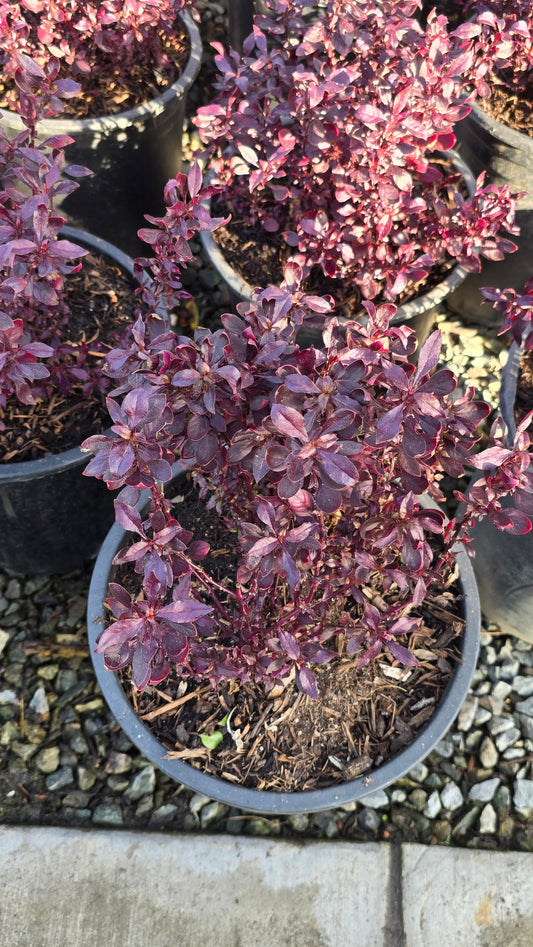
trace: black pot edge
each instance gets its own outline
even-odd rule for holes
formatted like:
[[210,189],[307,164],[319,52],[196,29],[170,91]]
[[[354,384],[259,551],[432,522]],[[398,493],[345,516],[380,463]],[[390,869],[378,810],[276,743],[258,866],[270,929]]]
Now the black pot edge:
[[[290,814],[321,811],[350,803],[392,784],[428,755],[449,729],[467,695],[476,665],[479,647],[481,616],[476,583],[468,555],[462,546],[457,549],[457,558],[464,597],[466,622],[461,651],[461,661],[433,717],[410,746],[374,772],[337,786],[306,792],[282,793],[248,789],[203,773],[181,760],[165,759],[165,750],[135,714],[115,674],[105,669],[103,655],[94,653],[97,638],[103,629],[104,609],[111,560],[124,542],[124,530],[115,523],[109,532],[100,550],[91,579],[88,599],[87,620],[90,652],[98,682],[108,705],[120,725],[143,755],[171,778],[195,791],[234,807],[262,814]],[[177,474],[184,469],[176,466],[173,473]],[[146,502],[147,493],[140,501],[140,507]]]
[[520,150],[533,152],[533,140],[530,136],[492,118],[488,115],[479,103],[470,101],[469,105],[472,111],[461,121],[472,121],[476,123],[485,131],[505,144]]
[[501,376],[500,393],[499,400],[501,413],[508,430],[508,439],[512,445],[516,432],[515,405],[519,370],[522,356],[525,350],[523,342],[520,346],[515,342],[513,342],[509,351],[507,361],[502,370]]
[[[176,81],[157,97],[136,107],[110,116],[94,117],[83,119],[63,118],[45,119],[38,125],[43,135],[66,134],[76,135],[86,131],[99,131],[103,134],[140,121],[143,117],[160,113],[170,101],[185,94],[192,84],[200,69],[202,56],[202,44],[199,29],[189,13],[185,11],[179,15],[188,31],[190,43],[190,53],[185,69]],[[4,115],[12,121],[15,115],[11,110],[0,108],[0,117]],[[20,128],[24,127],[21,121]]]
[[[398,311],[393,319],[393,324],[398,324],[422,314],[436,307],[462,283],[469,274],[467,270],[457,264],[451,271],[437,286],[420,296],[398,307]],[[212,232],[201,232],[200,237],[203,248],[209,260],[229,288],[231,293],[240,301],[249,302],[253,299],[254,289],[227,261],[218,245]],[[441,156],[451,158],[455,168],[464,178],[469,195],[473,194],[475,190],[475,179],[468,166],[456,151],[440,152]]]
[[[84,458],[89,462],[90,456],[84,452],[80,445],[58,454],[50,455],[34,460],[8,464],[0,464],[0,485],[14,481],[26,481],[43,478],[78,465]],[[63,226],[60,236],[71,238],[88,247],[108,256],[129,274],[133,276],[133,260],[116,246],[105,240],[82,230],[69,226]]]

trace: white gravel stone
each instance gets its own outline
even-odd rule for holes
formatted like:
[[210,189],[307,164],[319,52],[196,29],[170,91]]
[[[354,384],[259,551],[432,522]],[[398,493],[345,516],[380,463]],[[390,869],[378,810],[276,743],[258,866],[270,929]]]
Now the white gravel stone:
[[473,801],[485,803],[492,800],[501,782],[500,778],[496,777],[473,785],[468,794],[468,798]]
[[471,729],[474,723],[475,718],[478,706],[478,698],[471,696],[466,698],[462,705],[461,709],[458,716],[457,725],[457,729],[461,731],[467,731]]
[[505,701],[509,696],[512,692],[512,685],[504,681],[498,681],[495,685],[492,692],[492,697],[498,700]]
[[434,750],[438,755],[448,760],[453,755],[454,751],[454,746],[451,740],[447,739],[443,739],[435,746]]
[[2,653],[9,640],[10,637],[8,633],[1,629],[0,630],[0,654]]
[[203,794],[199,793],[195,793],[192,797],[189,803],[189,810],[195,815],[199,813],[204,806],[211,801],[209,797]]
[[510,716],[494,716],[488,725],[488,730],[492,737],[495,737],[514,727],[514,718]]
[[17,694],[12,690],[8,689],[0,690],[0,704],[7,704],[11,703],[15,704],[19,701]]
[[484,835],[489,834],[496,834],[498,823],[497,815],[492,805],[488,804],[483,809],[480,816],[479,829],[480,833]]
[[526,676],[517,676],[513,682],[513,690],[518,696],[526,698],[533,695],[533,675]]
[[533,718],[533,696],[526,700],[517,703],[515,709],[518,712],[526,715]]
[[449,782],[440,792],[440,797],[442,805],[449,811],[454,811],[462,806],[464,801],[461,791],[457,785],[453,782]]
[[407,778],[417,782],[424,782],[428,775],[428,770],[427,766],[423,763],[419,761],[407,774]]
[[428,819],[434,819],[438,816],[442,809],[442,802],[438,791],[436,790],[431,793],[428,799],[425,807],[423,813]]
[[487,769],[492,769],[497,764],[498,758],[498,753],[495,745],[490,737],[485,737],[480,748],[479,758],[483,767]]
[[477,712],[474,722],[475,727],[482,726],[492,719],[493,714],[488,708],[480,707]]
[[533,780],[517,779],[514,784],[514,793],[513,800],[516,807],[520,809],[533,809]]
[[512,727],[495,737],[495,742],[499,752],[503,752],[514,745],[522,737],[521,732],[517,727]]
[[29,704],[29,709],[42,716],[49,714],[49,706],[44,687],[39,687],[35,692]]

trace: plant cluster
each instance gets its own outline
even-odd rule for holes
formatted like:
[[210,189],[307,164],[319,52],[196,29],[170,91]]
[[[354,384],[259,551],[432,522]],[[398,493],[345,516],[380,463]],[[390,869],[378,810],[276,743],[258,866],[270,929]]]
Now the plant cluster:
[[[38,136],[41,119],[61,115],[64,100],[79,94],[79,85],[71,79],[61,79],[58,60],[50,59],[43,68],[28,56],[20,54],[14,76],[17,92],[12,104],[21,119],[23,130],[18,133],[6,133],[0,120],[0,409],[5,409],[10,399],[26,405],[49,399],[55,391],[67,396],[72,392],[89,397],[104,391],[110,386],[101,369],[102,343],[94,337],[90,343],[82,336],[76,343],[69,335],[69,276],[81,268],[80,258],[87,254],[87,250],[61,235],[67,219],[54,208],[57,199],[72,192],[78,185],[74,179],[90,173],[85,167],[66,163],[64,149],[73,141],[69,136],[58,134],[42,139]],[[0,416],[0,429],[5,430],[5,424]]]
[[[197,329],[192,340],[170,332],[166,318],[151,312],[138,318],[131,340],[109,354],[107,370],[116,385],[108,398],[114,436],[93,436],[83,443],[94,455],[85,471],[122,490],[115,502],[117,521],[136,538],[116,555],[115,564],[132,564],[138,580],[138,594],[111,582],[108,604],[114,618],[97,643],[110,670],[130,665],[138,689],[165,679],[173,662],[179,675],[216,682],[229,678],[264,682],[266,689],[294,672],[298,688],[315,698],[318,689],[311,665],[332,659],[337,638],[363,665],[387,648],[400,663],[417,663],[400,639],[420,622],[417,612],[438,574],[451,563],[452,548],[471,520],[486,514],[501,528],[520,533],[531,527],[525,512],[532,512],[529,437],[520,429],[513,449],[500,442],[472,457],[477,427],[490,409],[470,391],[454,398],[456,379],[451,371],[437,368],[440,348],[438,331],[421,348],[416,366],[409,361],[416,347],[414,333],[404,326],[390,327],[395,306],[365,303],[369,322],[340,325],[328,317],[333,300],[302,293],[300,268],[289,263],[284,284],[259,291],[254,300],[223,316],[221,330]],[[191,473],[203,497],[233,533],[239,562],[235,589],[219,584],[202,565],[209,545],[182,527],[163,486],[171,480],[175,461]],[[181,174],[167,191],[168,211],[145,235],[169,268],[174,255],[176,276],[189,252],[185,242],[195,230],[212,229],[215,222],[194,214],[202,199],[199,170],[195,165],[187,178]],[[460,477],[467,462],[486,470],[462,519],[447,524],[441,511],[421,505],[421,492],[441,500],[439,481],[444,474]],[[295,334],[309,314],[324,321],[324,349],[298,347]],[[390,597],[383,610],[364,595],[373,578]],[[141,514],[137,508],[141,487],[150,489],[150,506]],[[151,291],[155,300],[162,271],[155,268]],[[502,509],[501,498],[514,494],[516,508]],[[434,555],[431,538],[438,537],[441,549]],[[142,292],[150,301],[149,279]]]
[[65,277],[81,266],[76,261],[88,251],[59,236],[66,221],[54,208],[54,200],[60,195],[68,194],[79,185],[69,178],[87,173],[85,168],[65,163],[64,148],[73,140],[60,134],[39,142],[36,134],[41,117],[60,114],[63,100],[77,94],[79,89],[75,81],[58,78],[58,62],[51,59],[44,69],[25,55],[20,55],[15,73],[18,96],[15,106],[25,128],[17,135],[11,138],[0,125],[0,407],[5,408],[8,398],[13,395],[23,404],[33,404],[37,397],[47,397],[56,386],[66,391],[74,380],[90,383],[81,351],[77,361],[72,358],[71,345],[62,338],[69,314],[65,299]]
[[521,293],[512,288],[501,289],[494,287],[483,287],[481,291],[484,298],[493,303],[493,308],[502,313],[503,321],[499,334],[509,332],[514,342],[519,345],[523,343],[526,350],[533,350],[533,333],[531,333],[531,324],[533,320],[533,275],[527,279]]
[[389,300],[426,278],[431,269],[458,263],[470,270],[480,270],[480,256],[498,260],[515,247],[501,232],[518,233],[514,222],[515,200],[508,187],[485,186],[482,175],[476,183],[475,192],[466,197],[459,174],[437,162],[435,153],[454,147],[453,125],[470,112],[464,100],[464,77],[483,77],[485,64],[476,51],[477,29],[466,23],[449,33],[446,18],[431,11],[424,30],[412,15],[419,4],[405,0],[369,5],[361,0],[327,0],[318,20],[310,25],[302,15],[302,4],[291,0],[266,0],[270,16],[256,16],[253,34],[245,41],[243,57],[216,44],[219,76],[215,101],[199,109],[195,118],[215,182],[225,189],[224,198],[233,214],[261,222],[266,231],[282,233],[293,259],[306,274],[318,264],[327,276],[346,278],[358,284],[365,298],[376,298],[380,292]]
[[[479,28],[478,44],[492,86],[505,88],[513,92],[533,98],[533,10],[529,0],[457,0],[459,7],[464,9],[466,14],[473,17],[475,25]],[[479,90],[480,94],[487,96],[491,93],[489,86],[484,82]]]
[[176,16],[187,9],[193,12],[194,0],[109,0],[79,3],[75,0],[22,0],[18,3],[0,2],[0,58],[4,79],[14,75],[20,51],[30,55],[43,69],[51,57],[59,59],[62,78],[90,76],[104,86],[128,77],[133,71],[148,64],[165,73],[174,68],[166,49],[166,41],[173,40]]

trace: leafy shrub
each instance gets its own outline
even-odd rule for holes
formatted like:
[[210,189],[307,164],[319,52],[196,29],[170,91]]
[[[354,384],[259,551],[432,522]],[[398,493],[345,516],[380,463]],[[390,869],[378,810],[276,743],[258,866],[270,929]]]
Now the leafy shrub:
[[[150,312],[138,318],[132,338],[109,355],[108,372],[116,385],[107,399],[115,436],[90,437],[83,446],[94,455],[85,471],[122,490],[115,504],[117,521],[136,538],[117,554],[114,563],[128,565],[138,575],[138,594],[112,581],[108,602],[113,618],[97,643],[109,670],[132,665],[132,678],[139,689],[162,681],[175,663],[178,675],[217,682],[228,678],[263,682],[267,689],[294,671],[299,688],[314,698],[318,692],[312,666],[332,659],[337,638],[363,665],[387,648],[400,663],[417,663],[400,639],[420,623],[416,611],[452,560],[452,547],[471,521],[486,514],[499,528],[521,533],[531,528],[526,514],[532,512],[529,439],[520,427],[514,447],[507,450],[501,441],[475,455],[476,428],[490,409],[469,390],[456,398],[454,373],[438,367],[440,339],[437,331],[422,345],[416,366],[407,361],[417,347],[413,331],[390,323],[396,307],[365,302],[369,323],[324,324],[324,349],[298,347],[295,334],[309,313],[326,321],[333,301],[303,294],[299,266],[289,263],[283,285],[261,290],[253,301],[222,317],[223,327],[215,332],[199,328],[192,339],[173,335],[164,316]],[[174,256],[173,290],[179,293],[179,270],[190,254],[186,242],[197,230],[212,229],[215,222],[194,213],[203,199],[198,166],[167,187],[168,213],[143,234],[166,266],[146,275],[143,292],[147,306],[167,291]],[[232,531],[239,560],[236,585],[231,589],[215,580],[202,566],[209,545],[183,528],[164,489],[176,460],[190,471],[202,498]],[[486,470],[462,518],[446,523],[440,509],[424,509],[418,497],[422,492],[441,500],[439,483],[444,474],[461,477],[467,463]],[[364,595],[367,584],[377,575],[390,597],[383,611]],[[150,488],[151,502],[143,517],[136,508],[141,488]],[[513,494],[516,507],[503,510],[500,500]],[[434,553],[432,537],[440,539],[440,551]]]
[[185,10],[194,11],[194,0],[105,0],[101,2],[80,2],[74,0],[22,0],[18,3],[0,1],[0,60],[4,78],[14,75],[20,51],[28,54],[43,68],[52,56],[60,61],[61,78],[73,77],[80,80],[87,76],[104,87],[128,79],[131,73],[150,65],[163,72],[173,67],[166,50],[165,42],[173,39],[176,15]]

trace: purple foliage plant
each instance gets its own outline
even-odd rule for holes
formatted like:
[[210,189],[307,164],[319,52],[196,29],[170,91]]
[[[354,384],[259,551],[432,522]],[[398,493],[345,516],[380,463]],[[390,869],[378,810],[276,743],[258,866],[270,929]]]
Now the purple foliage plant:
[[503,233],[515,234],[515,197],[506,186],[486,185],[481,174],[470,197],[464,192],[460,174],[438,161],[435,152],[447,152],[456,143],[452,126],[471,111],[464,97],[465,79],[483,81],[487,66],[479,41],[479,28],[464,24],[450,33],[446,17],[430,12],[424,29],[414,16],[420,4],[415,0],[392,0],[374,5],[358,0],[327,0],[314,24],[303,17],[303,0],[266,0],[268,15],[255,15],[253,34],[245,41],[242,57],[215,44],[219,74],[214,102],[199,109],[195,119],[215,183],[225,189],[224,198],[232,215],[260,222],[267,232],[279,232],[288,246],[288,258],[300,265],[305,278],[315,265],[327,275],[357,284],[364,298],[394,300],[402,293],[417,295],[431,271],[442,273],[457,263],[468,270],[480,271],[482,257],[498,260],[516,247]]
[[[132,678],[138,689],[163,681],[173,664],[178,676],[217,683],[227,679],[261,682],[266,690],[294,674],[298,688],[314,698],[318,692],[313,666],[332,660],[340,646],[363,665],[387,649],[395,660],[412,666],[417,660],[402,641],[421,622],[418,611],[439,577],[450,573],[455,542],[466,537],[469,523],[486,514],[499,528],[518,533],[530,530],[531,489],[529,438],[521,427],[511,449],[496,437],[492,446],[476,454],[477,427],[489,412],[488,404],[475,400],[473,388],[457,396],[455,375],[439,366],[440,336],[437,331],[421,346],[416,365],[410,361],[417,345],[412,329],[390,325],[396,306],[365,303],[367,321],[340,325],[331,315],[332,299],[307,295],[301,288],[302,272],[296,263],[287,264],[283,285],[259,290],[252,301],[223,316],[220,330],[197,329],[193,339],[173,334],[164,315],[153,311],[153,303],[170,292],[181,293],[179,274],[190,253],[186,243],[195,232],[217,226],[201,209],[203,194],[198,164],[181,176],[167,186],[167,213],[142,234],[156,252],[140,292],[147,311],[138,317],[130,340],[109,354],[106,369],[115,386],[108,397],[113,436],[90,437],[83,446],[94,455],[85,471],[121,491],[115,503],[117,521],[134,539],[117,553],[114,563],[129,568],[138,586],[111,581],[107,603],[112,617],[96,645],[111,671],[132,665]],[[232,533],[239,568],[233,587],[217,581],[204,566],[209,544],[182,527],[167,490],[176,461],[189,472],[204,502]],[[485,472],[462,517],[448,522],[439,508],[426,508],[420,500],[421,493],[440,501],[442,476],[460,477],[469,463]],[[295,336],[308,314],[323,321],[323,348],[300,348]],[[388,605],[380,609],[364,595],[367,585],[377,577]],[[149,503],[139,512],[140,489],[149,489]],[[515,506],[503,509],[501,499],[511,495]]]
[[4,78],[14,76],[20,52],[31,56],[43,68],[51,58],[59,60],[61,78],[73,77],[79,80],[88,75],[103,86],[126,80],[132,73],[150,66],[164,73],[173,68],[164,42],[175,39],[175,21],[178,14],[187,11],[194,13],[195,0],[108,0],[99,2],[72,0],[22,0],[18,3],[0,1],[0,57]]

